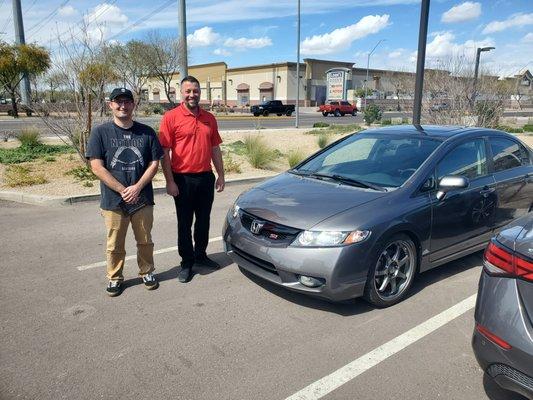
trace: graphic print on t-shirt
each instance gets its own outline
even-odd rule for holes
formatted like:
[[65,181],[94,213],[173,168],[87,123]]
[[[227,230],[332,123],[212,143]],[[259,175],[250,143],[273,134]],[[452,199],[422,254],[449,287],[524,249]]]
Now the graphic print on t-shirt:
[[[135,171],[135,164],[139,163],[141,167],[144,167],[144,160],[139,148],[144,146],[144,138],[128,139],[123,139],[111,138],[110,143],[113,148],[117,148],[110,163],[110,167],[115,170],[130,171]],[[118,163],[120,166],[116,167]]]

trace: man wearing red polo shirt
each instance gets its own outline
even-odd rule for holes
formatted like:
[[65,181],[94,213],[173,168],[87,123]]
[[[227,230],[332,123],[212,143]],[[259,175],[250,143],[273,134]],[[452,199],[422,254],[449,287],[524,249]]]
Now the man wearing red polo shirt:
[[[219,146],[222,141],[218,131],[217,123],[213,115],[199,107],[200,94],[200,85],[197,79],[188,75],[181,81],[180,90],[182,102],[179,106],[165,113],[161,122],[159,139],[164,151],[163,170],[166,180],[167,193],[174,197],[178,224],[178,250],[182,260],[178,278],[180,282],[188,282],[192,276],[192,268],[194,263],[218,269],[218,264],[207,257],[206,250],[209,238],[210,213],[214,197],[214,187],[219,192],[223,191],[225,184],[222,154]],[[194,216],[195,220],[194,229],[194,246],[191,231]],[[218,176],[216,180],[211,168],[212,161]]]

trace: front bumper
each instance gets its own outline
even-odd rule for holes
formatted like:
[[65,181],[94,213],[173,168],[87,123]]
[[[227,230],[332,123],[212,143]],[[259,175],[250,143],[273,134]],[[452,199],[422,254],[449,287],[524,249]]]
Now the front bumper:
[[524,310],[516,279],[490,276],[484,270],[480,278],[475,317],[476,322],[510,344],[513,348],[506,350],[500,347],[475,330],[472,339],[472,346],[477,360],[482,369],[501,387],[521,394],[529,398],[533,398],[533,326]]
[[[289,246],[285,243],[279,244],[264,237],[258,236],[253,234],[242,226],[239,219],[236,218],[226,222],[223,233],[224,247],[226,254],[238,265],[249,272],[272,283],[294,291],[318,297],[332,301],[341,301],[359,297],[363,294],[368,272],[367,256],[369,244],[365,242],[353,245],[338,247],[306,248]],[[313,288],[302,285],[298,280],[301,275],[324,279],[325,283],[321,287]]]

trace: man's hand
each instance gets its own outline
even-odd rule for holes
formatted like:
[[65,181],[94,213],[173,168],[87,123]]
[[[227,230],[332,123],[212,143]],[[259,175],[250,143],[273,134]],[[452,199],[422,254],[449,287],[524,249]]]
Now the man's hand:
[[137,202],[141,190],[139,186],[135,185],[132,185],[126,188],[120,193],[124,201],[129,204],[132,204]]
[[217,192],[221,192],[224,190],[225,186],[225,180],[223,176],[219,176],[216,181],[215,187]]
[[175,197],[179,195],[179,190],[177,185],[173,180],[171,181],[167,181],[166,188],[167,194],[171,196]]

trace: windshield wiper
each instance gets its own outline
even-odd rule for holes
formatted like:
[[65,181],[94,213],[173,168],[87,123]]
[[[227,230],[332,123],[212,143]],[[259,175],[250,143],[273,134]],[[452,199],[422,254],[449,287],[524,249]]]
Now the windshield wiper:
[[340,175],[335,174],[330,176],[333,179],[343,183],[350,184],[366,188],[369,188],[378,191],[387,191],[387,189],[377,185],[368,182],[347,177]]

